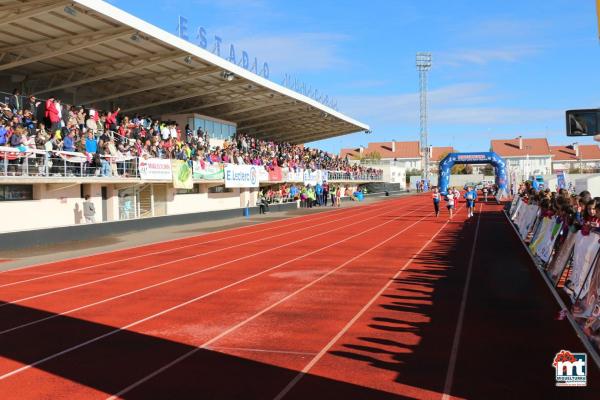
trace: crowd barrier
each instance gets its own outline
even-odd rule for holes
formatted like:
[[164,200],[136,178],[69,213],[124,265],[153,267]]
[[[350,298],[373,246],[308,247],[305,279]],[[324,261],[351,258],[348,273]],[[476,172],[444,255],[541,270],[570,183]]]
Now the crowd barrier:
[[565,293],[573,321],[576,323],[596,352],[594,356],[597,363],[600,358],[597,354],[600,350],[600,234],[592,230],[589,234],[585,234],[580,230],[575,229],[557,216],[545,215],[537,205],[529,204],[518,196],[513,201],[508,210],[508,215],[521,239],[540,268],[554,288]]
[[[14,147],[0,146],[0,176],[49,177],[117,177],[138,178],[157,181],[164,180],[171,180],[175,169],[174,164],[184,163],[190,167],[190,175],[193,180],[209,180],[222,181],[224,177],[224,164],[201,161],[188,161],[184,162],[180,160],[136,157],[119,153],[112,155],[103,155],[95,157],[89,153],[61,151],[49,151],[24,147]],[[382,180],[382,174],[378,172],[335,171],[294,169],[275,167],[266,167],[257,165],[258,177],[261,182],[300,182],[313,185],[324,180],[355,181],[378,181]]]

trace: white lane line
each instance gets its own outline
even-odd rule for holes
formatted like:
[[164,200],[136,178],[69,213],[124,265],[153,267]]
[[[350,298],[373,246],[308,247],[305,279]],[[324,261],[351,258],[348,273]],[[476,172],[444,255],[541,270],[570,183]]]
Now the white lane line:
[[[307,289],[351,263],[367,254],[398,236],[419,223],[432,214],[428,212],[425,216],[407,226],[395,234],[385,239],[377,244],[344,262],[338,266],[279,300],[226,330],[209,340],[149,374],[118,392],[107,399],[114,400],[144,383],[199,351],[207,348],[214,343],[252,321],[281,304]],[[380,225],[380,227],[401,217],[397,217],[392,220]]]
[[204,347],[204,349],[213,351],[222,352],[230,351],[241,352],[271,353],[278,354],[294,355],[309,356],[313,356],[317,353],[311,352],[305,352],[284,350],[270,349],[243,348],[235,347],[224,347],[219,346],[215,347]]
[[[74,285],[18,299],[10,301],[0,304],[0,308],[5,307],[12,304],[16,304],[35,299],[51,295],[110,280],[142,272],[185,261],[205,256],[210,254],[245,246],[249,244],[260,242],[278,237],[292,234],[301,231],[324,225],[328,225],[332,222],[337,222],[348,219],[355,218],[355,215],[350,215],[345,217],[303,227],[298,229],[293,232],[287,231],[273,235],[234,245],[220,248],[202,253],[171,260],[163,263],[155,264],[145,267],[129,271]],[[312,236],[291,243],[295,243],[306,240],[314,236]],[[268,249],[267,251],[276,249],[283,246]],[[315,236],[326,234],[325,231]],[[328,232],[344,228],[341,227]],[[369,209],[366,213],[373,210]],[[389,206],[381,208],[389,208]]]
[[442,400],[448,400],[450,397],[454,376],[455,369],[460,342],[468,294],[471,278],[474,258],[478,236],[482,208],[483,204],[480,204],[475,233],[471,252],[468,265],[467,274],[463,291],[462,296],[457,324],[454,336],[448,368],[444,385]]
[[[147,290],[167,284],[202,273],[219,268],[225,265],[231,264],[251,257],[294,244],[308,240],[315,237],[323,235],[349,227],[378,217],[382,214],[378,214],[374,216],[324,232],[314,235],[289,243],[257,252],[232,260],[214,265],[166,280],[104,299],[85,305],[74,308],[60,313],[56,313],[40,319],[32,321],[10,328],[0,331],[0,335],[11,332],[46,321],[99,305],[121,298]],[[376,211],[388,210],[392,207],[383,207]],[[349,218],[354,218],[356,215],[350,217],[333,220],[334,222]],[[361,212],[359,215],[368,214]],[[315,227],[315,224],[310,227]],[[155,268],[156,266],[150,267]]]
[[[0,380],[2,380],[68,353],[115,334],[173,311],[235,286],[282,267],[283,266],[347,241],[353,238],[364,234],[370,231],[394,221],[395,219],[362,231],[338,241],[309,252],[301,256],[299,256],[262,271],[199,296],[174,306],[118,328],[56,353],[4,374],[0,376]],[[421,211],[422,210],[416,210],[412,212]],[[382,216],[385,212],[378,215]],[[364,220],[358,222],[361,224]],[[411,214],[411,212],[404,215]]]
[[[287,227],[302,224],[327,218],[328,216],[321,218],[307,218],[313,216],[317,216],[335,211],[342,211],[338,209],[321,212],[317,214],[303,215],[279,221],[270,221],[259,223],[246,227],[235,228],[234,230],[250,229],[255,226],[267,224],[275,225],[266,228],[225,237],[202,242],[197,242],[185,245],[178,245],[175,247],[162,250],[100,263],[78,268],[35,277],[8,283],[0,284],[0,288],[16,285],[38,280],[80,271],[121,262],[147,257],[188,248],[207,244],[262,232],[274,229],[281,228],[278,222],[287,222],[292,219],[304,218],[307,219],[283,225]],[[34,265],[12,270],[0,271],[0,273],[28,270],[38,267],[46,266],[57,263],[62,263],[86,258],[138,249],[145,247],[149,247],[154,244],[150,243],[119,250],[114,250],[98,253],[93,255],[60,260],[50,263]],[[185,240],[198,240],[217,233],[222,233],[227,231],[227,229],[207,233],[207,234],[181,238],[159,242],[160,245]],[[374,203],[363,208],[370,208],[375,207],[379,203]],[[347,208],[342,210],[346,211],[351,210]]]
[[281,400],[312,368],[330,349],[356,322],[390,286],[400,275],[440,233],[447,225],[451,221],[446,221],[438,231],[399,269],[396,273],[362,308],[319,352],[282,390],[273,400]]

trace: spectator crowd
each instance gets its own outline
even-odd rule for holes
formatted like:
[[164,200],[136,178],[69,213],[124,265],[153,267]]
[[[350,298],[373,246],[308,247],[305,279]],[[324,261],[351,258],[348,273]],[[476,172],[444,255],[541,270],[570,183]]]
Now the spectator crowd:
[[[299,169],[321,169],[343,173],[345,178],[364,176],[375,178],[381,177],[381,170],[350,164],[348,160],[321,150],[289,143],[260,139],[239,133],[217,145],[211,146],[210,133],[201,129],[193,130],[188,124],[182,129],[175,121],[163,121],[138,114],[130,116],[122,115],[120,108],[106,111],[69,105],[52,96],[43,101],[32,95],[24,99],[16,89],[7,104],[1,104],[0,133],[0,145],[18,148],[22,151],[29,149],[39,150],[41,154],[55,152],[79,153],[86,156],[86,171],[91,174],[112,175],[110,174],[127,175],[134,173],[135,163],[126,160],[134,160],[138,157],[174,159],[204,163],[226,163],[264,166],[267,170],[279,167],[295,171]],[[51,158],[47,155],[37,157],[37,164],[47,163]],[[118,163],[118,168],[110,168],[111,160]]]

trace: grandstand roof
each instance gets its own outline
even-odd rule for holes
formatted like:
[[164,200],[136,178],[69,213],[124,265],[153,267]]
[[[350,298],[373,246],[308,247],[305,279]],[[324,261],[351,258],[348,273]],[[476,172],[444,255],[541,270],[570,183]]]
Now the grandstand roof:
[[491,141],[491,145],[492,151],[496,152],[499,155],[505,157],[515,157],[538,156],[550,156],[551,154],[549,145],[546,138],[517,138],[513,139],[500,139]]
[[566,146],[550,146],[550,149],[553,155],[553,161],[593,161],[600,160],[600,147],[597,145],[576,145],[577,151],[574,145],[568,145]]
[[[102,0],[4,0],[0,4],[0,82],[6,88],[20,84],[30,93],[34,93],[42,98],[54,95],[69,103],[110,107],[120,105],[124,113],[137,113],[157,116],[176,113],[197,113],[237,123],[238,131],[265,138],[302,143],[369,129],[369,127],[310,98],[263,78],[187,41],[156,27]],[[222,77],[224,72],[232,72],[235,78],[231,82]]]

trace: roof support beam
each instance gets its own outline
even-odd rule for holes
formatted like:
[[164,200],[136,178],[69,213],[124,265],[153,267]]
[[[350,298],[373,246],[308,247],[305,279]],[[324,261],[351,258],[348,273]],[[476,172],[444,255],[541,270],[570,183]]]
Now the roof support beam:
[[177,113],[184,113],[193,112],[204,109],[218,106],[220,105],[236,103],[242,101],[247,101],[250,99],[244,94],[239,94],[239,96],[227,100],[221,101],[205,104],[198,104],[197,106],[191,107],[185,109],[177,110]]
[[344,129],[332,131],[331,130],[321,131],[324,133],[312,133],[308,135],[304,135],[289,139],[295,143],[305,143],[308,141],[313,142],[311,141],[316,141],[333,137],[345,134],[353,133],[352,132],[349,127],[348,129]]
[[291,120],[302,119],[309,117],[314,116],[314,114],[312,115],[308,113],[304,114],[298,114],[268,121],[267,121],[256,123],[249,125],[243,125],[239,126],[239,129],[248,129],[257,127],[261,126],[270,125],[274,123],[278,123]]
[[[38,2],[34,1],[20,4],[10,5],[0,8],[0,12],[9,11],[4,14],[0,14],[0,27],[9,24],[40,15],[63,6],[70,3],[70,1],[63,0],[61,1],[50,1]],[[44,6],[43,3],[51,3]],[[25,11],[24,8],[28,8]]]
[[[129,34],[133,31],[128,28],[124,28],[113,34],[94,34],[99,37],[92,39],[81,40],[81,38],[77,38],[73,40],[66,40],[62,46],[55,48],[49,46],[49,51],[25,58],[19,57],[15,60],[4,64],[0,64],[0,71],[18,67],[58,56],[74,52],[117,39]],[[74,43],[74,41],[78,41],[80,43]]]
[[81,85],[109,78],[156,65],[175,60],[184,56],[184,53],[176,52],[166,56],[165,55],[159,56],[155,55],[144,60],[139,59],[134,62],[130,63],[128,67],[122,68],[117,67],[122,63],[115,63],[115,68],[109,72],[98,74],[94,74],[86,78],[74,81],[37,91],[36,94],[38,94],[50,92]]
[[[236,122],[239,123],[259,119],[278,114],[290,112],[296,110],[298,110],[299,106],[295,104],[295,106],[284,108],[280,108],[279,110],[266,113],[262,114],[258,114],[250,117],[240,119],[236,119]],[[274,106],[276,104],[270,104]]]
[[298,101],[287,98],[283,101],[271,102],[259,105],[254,106],[250,108],[238,110],[235,110],[226,114],[226,115],[230,116],[231,115],[235,115],[247,112],[248,111],[253,111],[258,109],[271,107],[286,103],[290,103],[291,102],[295,103]]
[[213,90],[202,92],[192,91],[185,95],[180,96],[173,98],[171,98],[156,102],[139,106],[131,107],[123,111],[124,113],[144,109],[149,109],[153,107],[189,99],[197,97],[205,96],[211,94],[220,92],[224,90],[228,90],[234,87],[248,84],[244,80],[236,83],[226,83],[218,87]]
[[214,67],[206,68],[200,71],[184,73],[173,74],[168,77],[167,80],[147,86],[143,86],[131,85],[136,88],[133,89],[103,97],[89,100],[83,102],[80,104],[89,104],[124,97],[146,91],[165,87],[209,75],[221,71],[221,69]]

